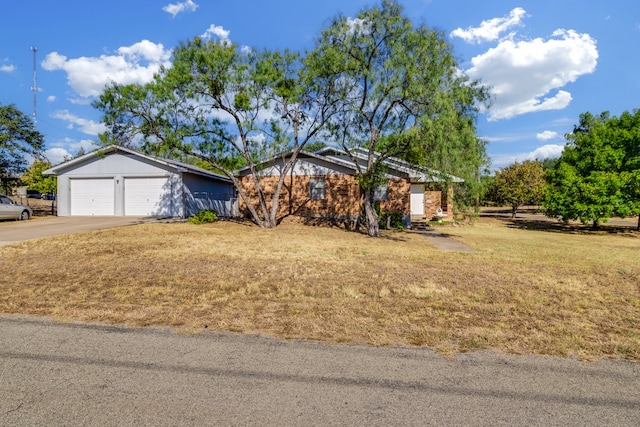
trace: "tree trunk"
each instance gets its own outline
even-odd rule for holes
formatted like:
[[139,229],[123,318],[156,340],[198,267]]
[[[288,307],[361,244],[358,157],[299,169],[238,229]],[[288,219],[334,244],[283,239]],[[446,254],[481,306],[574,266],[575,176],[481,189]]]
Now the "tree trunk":
[[266,212],[262,205],[258,206],[262,215],[258,211],[253,204],[251,204],[249,197],[236,180],[234,182],[239,195],[244,202],[250,214],[252,219],[255,224],[262,228],[273,228],[276,226],[275,221],[271,221],[268,209]]
[[367,232],[369,236],[374,237],[379,237],[379,217],[375,209],[373,193],[373,190],[369,190],[365,190],[364,201],[365,212],[367,219]]
[[274,228],[277,226],[277,222],[276,219],[269,216],[263,222],[262,220],[261,227],[264,228]]
[[517,210],[518,206],[516,205],[512,205],[512,219],[516,218],[517,214]]
[[640,231],[640,213],[638,216],[638,221],[637,230]]
[[[271,198],[271,209],[269,215],[269,220],[271,225],[269,228],[277,226],[279,222],[278,219],[279,206],[281,201],[280,196],[287,177],[290,177],[292,187],[293,185],[293,166],[296,161],[297,157],[302,146],[299,146],[294,149],[281,174],[276,185],[274,192]],[[289,215],[292,211],[291,200],[291,192],[289,192]]]

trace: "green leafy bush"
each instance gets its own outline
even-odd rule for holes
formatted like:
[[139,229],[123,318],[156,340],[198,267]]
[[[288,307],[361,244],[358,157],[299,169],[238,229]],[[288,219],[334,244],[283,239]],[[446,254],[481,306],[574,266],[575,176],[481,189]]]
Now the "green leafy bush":
[[379,220],[380,227],[387,228],[404,229],[403,218],[403,213],[397,211],[393,212],[381,211],[380,214],[380,222]]
[[[381,209],[380,202],[376,201],[374,205],[375,210],[378,215],[379,219],[378,223],[380,228],[387,229],[404,229],[403,217],[403,213],[398,211],[384,211]],[[362,224],[366,227],[367,216],[366,215],[364,205],[362,205],[361,212]]]
[[193,224],[199,224],[210,223],[214,222],[218,219],[217,214],[212,210],[206,209],[198,211],[195,216],[189,217],[189,222]]

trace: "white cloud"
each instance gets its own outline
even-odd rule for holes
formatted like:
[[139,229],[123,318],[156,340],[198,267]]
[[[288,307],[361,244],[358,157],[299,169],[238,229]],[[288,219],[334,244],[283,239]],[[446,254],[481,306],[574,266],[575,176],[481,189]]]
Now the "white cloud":
[[11,73],[16,70],[16,67],[14,65],[10,64],[6,65],[0,65],[0,72]]
[[465,71],[471,79],[478,79],[491,88],[494,97],[492,107],[489,113],[489,120],[507,119],[519,115],[538,111],[563,109],[568,106],[572,99],[571,93],[560,89],[574,81],[580,76],[594,72],[597,64],[598,54],[595,40],[587,34],[580,34],[573,30],[560,30],[555,31],[549,39],[538,38],[531,40],[515,41],[511,39],[501,41],[497,46],[473,58],[471,68]]
[[51,163],[53,165],[57,165],[63,162],[67,158],[73,156],[66,149],[62,148],[53,148],[45,150],[44,155]]
[[547,144],[540,147],[527,155],[529,156],[523,160],[542,160],[550,158],[555,158],[560,157],[565,146],[558,144]]
[[90,98],[69,98],[67,99],[71,104],[76,105],[91,105],[92,101]]
[[211,23],[210,27],[199,37],[205,40],[210,40],[214,36],[218,38],[222,44],[230,44],[231,42],[229,38],[230,31],[225,29],[221,26],[217,26]]
[[47,102],[51,103],[56,101],[56,96],[52,95],[51,95],[47,97]]
[[451,36],[460,38],[469,43],[480,43],[484,41],[494,41],[499,39],[501,34],[516,26],[520,26],[523,18],[526,16],[526,12],[522,7],[517,7],[510,12],[509,16],[487,20],[482,22],[479,27],[469,27],[466,29],[458,28],[451,32]]
[[99,96],[108,84],[115,82],[121,84],[143,84],[152,80],[154,74],[159,71],[160,66],[170,67],[171,50],[165,49],[162,44],[156,44],[147,40],[144,40],[129,46],[119,48],[116,55],[102,55],[98,57],[83,57],[71,59],[56,52],[49,53],[42,62],[42,67],[47,71],[62,70],[66,72],[69,85],[82,97]]
[[555,119],[551,122],[552,127],[553,126],[562,126],[566,127],[567,126],[571,126],[576,122],[575,117],[563,117]]
[[545,141],[557,138],[560,135],[556,132],[552,131],[544,131],[538,134],[537,133],[536,138],[541,141]]
[[185,11],[189,11],[193,12],[199,7],[195,2],[191,0],[187,0],[186,2],[181,3],[169,4],[161,9],[170,14],[174,17],[178,14]]
[[[232,42],[229,37],[230,31],[225,29],[221,26],[216,26],[215,24],[211,24],[209,28],[202,34],[199,37],[204,40],[210,40],[215,37],[223,45],[228,46],[232,44]],[[252,48],[246,45],[241,45],[240,49],[243,54],[248,54],[252,52]]]
[[480,139],[485,140],[492,143],[507,143],[530,139],[530,134],[512,134],[510,135],[497,136],[489,135],[483,135],[479,136]]
[[495,155],[491,157],[492,162],[491,165],[491,169],[496,170],[510,165],[516,162],[520,163],[527,160],[541,160],[560,157],[565,146],[557,144],[548,144],[537,148],[533,151],[525,153]]
[[98,148],[98,146],[95,141],[89,140],[84,140],[78,141],[66,138],[68,139],[50,144],[52,148],[46,149],[44,153],[46,158],[54,165],[60,164],[67,158],[76,156],[80,149],[87,153]]
[[131,61],[140,61],[141,59],[149,61],[151,63],[159,63],[170,60],[171,54],[171,50],[166,50],[162,44],[156,44],[146,39],[127,47],[120,47],[117,53]]
[[370,33],[370,26],[364,19],[358,18],[347,18],[346,23],[348,27],[347,34],[356,34],[354,33],[362,34],[366,34]]
[[72,114],[66,110],[62,110],[56,112],[51,115],[51,117],[57,119],[62,120],[68,123],[67,127],[70,129],[78,129],[82,132],[89,135],[97,135],[106,131],[106,128],[104,124],[90,120],[84,119]]

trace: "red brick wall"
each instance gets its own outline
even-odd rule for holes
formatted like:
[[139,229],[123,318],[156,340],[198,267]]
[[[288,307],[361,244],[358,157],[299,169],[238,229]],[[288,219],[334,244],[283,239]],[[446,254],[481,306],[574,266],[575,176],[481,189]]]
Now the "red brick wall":
[[[281,191],[278,216],[295,215],[310,217],[343,217],[359,215],[361,202],[359,187],[353,176],[347,175],[330,175],[325,177],[325,198],[316,200],[310,198],[309,182],[311,178],[324,178],[320,176],[290,176],[286,177]],[[265,177],[260,179],[261,185],[269,203],[270,203],[279,177]],[[257,207],[259,202],[251,177],[241,177],[241,185],[247,193],[253,205]],[[243,214],[247,213],[246,205],[240,200],[240,210]]]
[[[318,200],[310,199],[309,182],[311,178],[323,178],[319,176],[290,176],[286,177],[281,191],[278,218],[290,215],[295,216],[321,218],[354,219],[361,214],[362,198],[359,186],[354,176],[337,174],[325,176],[325,198]],[[401,212],[406,215],[411,215],[410,202],[411,183],[407,180],[400,178],[389,179],[388,185],[387,200],[380,203],[382,211]],[[435,185],[428,185],[425,192],[425,215],[427,220],[433,219],[438,208],[442,208],[446,220],[453,220],[453,187],[449,187],[446,195]],[[270,204],[279,177],[262,177],[261,185]],[[257,197],[251,177],[243,177],[239,179],[255,208],[259,206]],[[241,214],[248,216],[248,211],[244,202],[240,197],[239,204]]]
[[[425,216],[427,220],[433,219],[439,207],[446,216],[442,219],[453,220],[453,187],[450,185],[446,195],[437,185],[427,185],[425,192]],[[429,199],[432,203],[427,203]]]
[[380,202],[381,210],[391,212],[401,212],[406,215],[410,215],[410,203],[411,183],[406,179],[399,178],[389,179],[388,186],[388,195],[387,200]]
[[[310,199],[309,182],[311,178],[323,178],[319,176],[286,176],[281,192],[278,216],[295,215],[309,217],[354,218],[360,215],[362,203],[360,188],[354,176],[337,174],[325,176],[325,199],[315,200]],[[381,202],[381,209],[387,211],[398,211],[410,215],[410,183],[405,179],[389,179],[388,187],[387,200]],[[241,177],[241,184],[254,206],[258,207],[258,197],[251,177]],[[263,177],[260,182],[269,203],[270,203],[279,177]],[[239,202],[240,212],[244,215],[249,214],[243,201],[241,198]]]

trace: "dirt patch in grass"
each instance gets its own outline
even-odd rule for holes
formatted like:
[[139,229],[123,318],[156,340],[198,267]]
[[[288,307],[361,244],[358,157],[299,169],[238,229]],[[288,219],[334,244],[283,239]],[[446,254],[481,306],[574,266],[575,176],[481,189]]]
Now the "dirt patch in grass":
[[444,353],[490,348],[505,352],[568,355],[584,358],[610,357],[640,360],[640,234],[552,233],[512,226],[500,219],[482,218],[471,225],[445,230],[450,237],[474,248],[476,252],[446,252],[438,250],[416,232],[385,231],[379,240],[338,229],[285,224],[271,231],[228,221],[199,226],[188,224],[146,224],[15,244],[0,248],[0,312],[42,315],[68,321],[95,321],[143,325],[170,325],[192,332],[207,329],[336,342],[428,346]]

